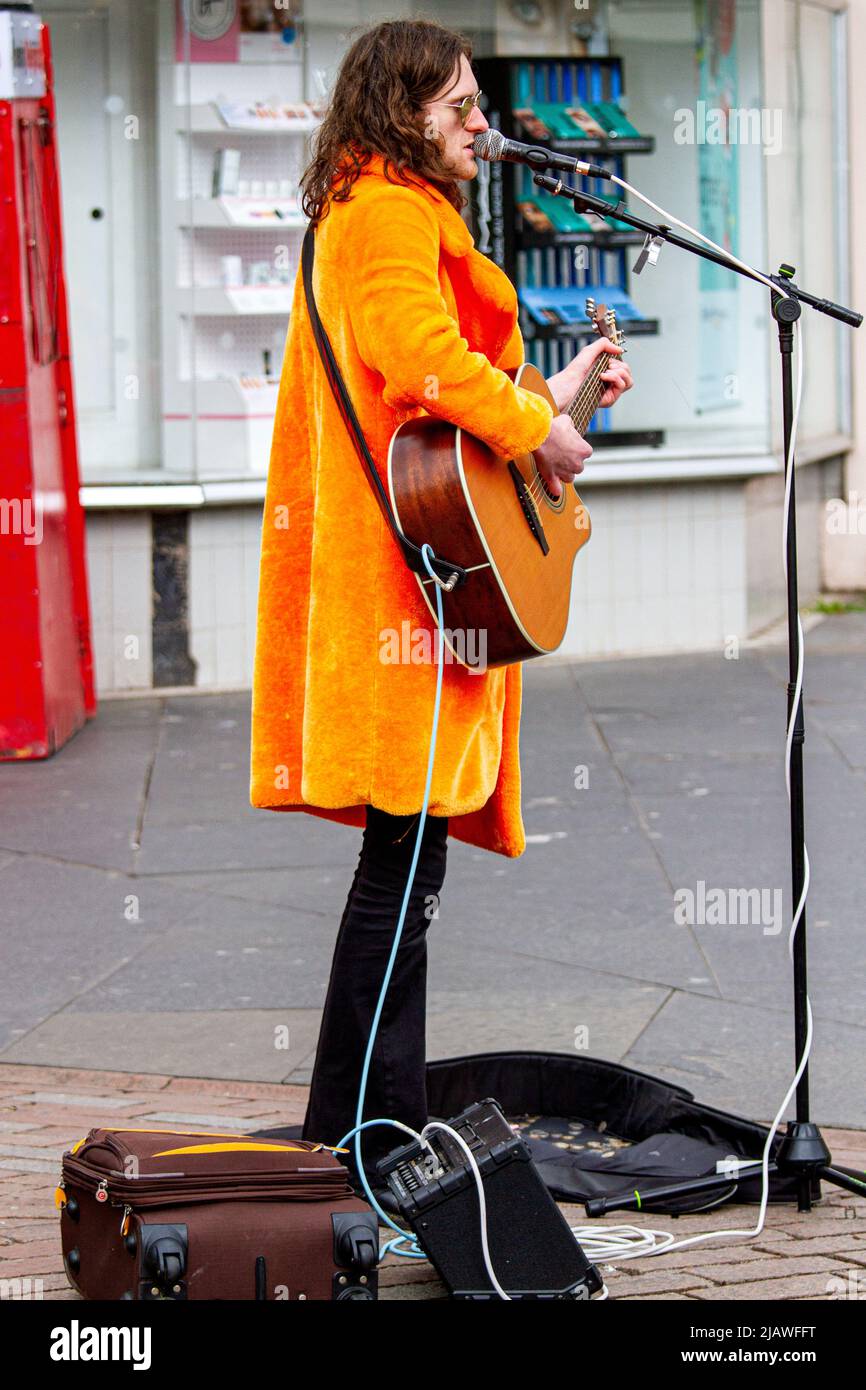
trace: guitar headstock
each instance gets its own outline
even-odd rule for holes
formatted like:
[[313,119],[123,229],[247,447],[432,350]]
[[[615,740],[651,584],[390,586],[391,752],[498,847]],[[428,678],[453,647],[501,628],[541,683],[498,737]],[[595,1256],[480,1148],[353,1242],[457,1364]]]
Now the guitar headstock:
[[617,326],[615,310],[609,309],[603,304],[597,305],[593,298],[587,298],[585,310],[587,317],[599,335],[607,338],[625,351],[625,335]]

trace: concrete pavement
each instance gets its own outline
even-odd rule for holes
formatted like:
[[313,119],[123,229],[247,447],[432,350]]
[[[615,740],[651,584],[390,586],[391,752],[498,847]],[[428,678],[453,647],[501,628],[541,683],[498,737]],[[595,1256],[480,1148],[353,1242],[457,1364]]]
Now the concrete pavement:
[[[575,1045],[685,1085],[701,1100],[762,1120],[772,1116],[793,1072],[791,974],[786,941],[790,907],[787,808],[783,773],[786,655],[781,645],[747,645],[731,660],[723,652],[637,660],[527,664],[521,744],[528,851],[514,862],[452,841],[440,910],[429,932],[429,1057],[517,1047],[570,1051]],[[103,701],[97,718],[50,761],[0,765],[0,908],[4,968],[0,982],[0,1063],[299,1084],[309,1079],[334,938],[360,846],[360,832],[306,815],[254,811],[248,804],[249,694],[151,696]],[[812,877],[809,905],[810,984],[815,1023],[812,1071],[813,1114],[823,1124],[866,1129],[863,1071],[866,994],[862,939],[866,797],[866,613],[826,617],[808,631],[806,662],[806,818]],[[679,922],[676,908],[692,893],[697,910],[713,889],[728,903],[763,904],[750,920]]]

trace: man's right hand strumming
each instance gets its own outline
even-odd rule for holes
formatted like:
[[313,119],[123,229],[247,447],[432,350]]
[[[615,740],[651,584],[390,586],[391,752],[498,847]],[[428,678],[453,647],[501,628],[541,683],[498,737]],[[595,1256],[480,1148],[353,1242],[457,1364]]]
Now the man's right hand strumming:
[[564,483],[572,482],[574,478],[583,471],[585,461],[590,457],[593,451],[591,447],[575,428],[569,415],[562,413],[554,415],[550,432],[542,445],[535,449],[534,456],[538,470],[552,495],[557,498],[561,496]]

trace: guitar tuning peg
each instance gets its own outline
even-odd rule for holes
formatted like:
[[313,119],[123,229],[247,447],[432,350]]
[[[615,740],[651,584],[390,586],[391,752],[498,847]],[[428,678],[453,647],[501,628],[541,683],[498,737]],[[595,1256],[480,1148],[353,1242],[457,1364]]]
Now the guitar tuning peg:
[[596,301],[592,298],[586,298],[585,307],[586,316],[591,319],[594,318],[596,309]]

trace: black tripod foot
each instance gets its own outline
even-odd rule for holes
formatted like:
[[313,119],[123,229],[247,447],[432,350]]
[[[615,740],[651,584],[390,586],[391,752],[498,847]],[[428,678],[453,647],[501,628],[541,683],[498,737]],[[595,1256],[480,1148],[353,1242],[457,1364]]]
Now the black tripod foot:
[[823,1176],[832,1156],[822,1137],[818,1126],[810,1122],[790,1121],[776,1156],[777,1167],[780,1175],[798,1177],[798,1210],[809,1211],[812,1206],[811,1187],[814,1176]]

